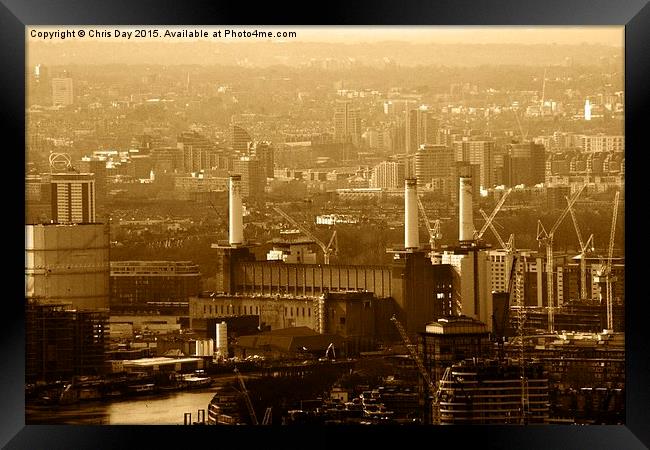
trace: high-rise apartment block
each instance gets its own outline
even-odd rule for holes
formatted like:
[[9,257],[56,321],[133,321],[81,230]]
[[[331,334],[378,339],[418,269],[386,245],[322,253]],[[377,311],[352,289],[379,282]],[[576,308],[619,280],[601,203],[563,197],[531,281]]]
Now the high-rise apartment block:
[[361,123],[359,110],[353,108],[351,102],[341,102],[336,105],[334,118],[335,128],[335,142],[351,142],[356,145],[358,144],[361,136]]
[[73,82],[72,78],[52,78],[52,100],[54,106],[68,106],[74,104],[73,89]]
[[478,180],[479,187],[486,189],[494,186],[493,154],[495,149],[495,141],[471,140],[467,137],[463,137],[461,141],[454,141],[454,155],[455,161],[479,165],[480,169],[480,176]]
[[407,111],[406,118],[406,131],[405,135],[406,143],[406,149],[407,153],[414,153],[424,144],[438,144],[438,135],[439,121],[434,115],[434,111],[428,110],[426,106],[421,107]]
[[93,223],[96,219],[95,202],[96,204],[95,179],[94,174],[70,172],[68,173],[55,173],[51,174],[51,196],[52,220],[56,223],[66,224],[73,223]]
[[404,185],[405,173],[405,165],[403,161],[383,161],[373,168],[371,173],[370,186],[372,188],[399,189]]

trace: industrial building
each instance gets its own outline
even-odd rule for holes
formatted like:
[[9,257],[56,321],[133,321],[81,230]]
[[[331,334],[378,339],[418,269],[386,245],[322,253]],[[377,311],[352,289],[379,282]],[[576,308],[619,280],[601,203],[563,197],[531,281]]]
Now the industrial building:
[[109,233],[106,224],[95,223],[90,224],[41,224],[25,226],[25,265],[26,301],[34,300],[44,304],[72,304],[75,309],[105,309],[109,307]]
[[[439,317],[463,313],[484,321],[491,328],[491,288],[489,274],[489,261],[484,250],[467,246],[456,251],[457,258],[433,265],[427,251],[419,246],[418,231],[417,181],[413,179],[405,180],[405,236],[404,247],[389,249],[393,256],[393,264],[372,266],[320,264],[291,263],[276,261],[257,261],[251,250],[252,244],[245,241],[243,233],[241,176],[230,176],[229,243],[212,244],[217,251],[217,267],[215,294],[209,298],[198,298],[193,300],[200,308],[215,308],[214,314],[260,314],[262,323],[271,324],[272,328],[292,326],[315,326],[314,321],[319,311],[318,303],[322,298],[329,302],[334,300],[330,293],[368,292],[375,295],[371,303],[379,304],[380,311],[392,304],[395,312],[411,334],[422,331],[427,323]],[[468,243],[473,241],[472,206],[472,185],[467,176],[461,182],[468,186],[462,196],[461,208],[463,220],[461,238]],[[293,258],[290,248],[282,258]],[[459,276],[461,265],[465,268]],[[264,310],[279,312],[271,314]],[[303,307],[306,315],[301,315]]]
[[143,305],[149,302],[187,302],[189,297],[201,293],[201,274],[197,265],[190,261],[112,261],[110,265],[111,305]]

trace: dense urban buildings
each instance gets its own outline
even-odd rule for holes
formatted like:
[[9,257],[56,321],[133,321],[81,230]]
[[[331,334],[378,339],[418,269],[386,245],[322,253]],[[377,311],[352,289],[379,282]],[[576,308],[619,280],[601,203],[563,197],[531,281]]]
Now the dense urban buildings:
[[[482,45],[478,55],[473,47],[410,43],[333,45],[310,44],[308,52],[289,41],[276,45],[256,41],[257,54],[235,43],[200,42],[171,58],[170,49],[187,49],[182,42],[165,44],[164,52],[135,41],[142,62],[117,52],[98,62],[81,42],[73,57],[32,42],[27,63],[26,268],[26,389],[32,422],[43,403],[56,415],[62,404],[119,399],[134,409],[141,394],[162,402],[193,389],[202,402],[170,419],[139,416],[179,423],[208,423],[287,424],[486,424],[623,423],[625,418],[625,261],[624,244],[625,152],[622,53],[619,47],[591,45],[539,46]],[[205,57],[197,64],[184,63],[205,50],[219,54],[219,62]],[[514,54],[530,54],[531,65],[511,58]]]

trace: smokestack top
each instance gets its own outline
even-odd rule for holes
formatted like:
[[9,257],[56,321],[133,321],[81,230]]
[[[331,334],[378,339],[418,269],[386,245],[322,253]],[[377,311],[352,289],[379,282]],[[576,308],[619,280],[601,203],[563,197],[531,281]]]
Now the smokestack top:
[[406,178],[405,181],[405,186],[409,187],[413,187],[417,185],[417,179],[415,178]]
[[234,174],[229,176],[233,181],[240,181],[242,176],[239,174]]

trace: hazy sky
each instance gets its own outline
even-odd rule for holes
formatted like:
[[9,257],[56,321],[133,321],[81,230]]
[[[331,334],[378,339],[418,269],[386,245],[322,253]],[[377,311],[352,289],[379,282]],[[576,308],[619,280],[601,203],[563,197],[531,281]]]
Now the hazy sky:
[[[546,44],[574,44],[587,43],[609,45],[619,47],[624,47],[624,26],[591,26],[569,27],[545,26],[510,26],[506,27],[466,26],[393,26],[389,27],[369,26],[331,26],[327,27],[297,26],[256,26],[252,25],[242,26],[147,26],[143,27],[125,26],[93,26],[31,27],[26,31],[29,42],[39,41],[46,42],[87,41],[95,39],[88,36],[88,30],[104,30],[111,31],[113,35],[116,28],[122,31],[132,31],[136,29],[150,29],[157,28],[161,33],[165,30],[198,29],[209,31],[232,29],[236,30],[283,31],[296,31],[297,37],[286,39],[292,42],[333,42],[348,43],[394,41],[405,41],[419,43],[451,44],[456,43],[466,44],[470,43],[483,44],[491,43]],[[83,38],[47,39],[29,36],[32,29],[40,31],[73,30],[85,29],[87,35]],[[252,42],[248,39],[213,39],[221,42]],[[123,42],[129,39],[112,37],[99,39],[103,41]],[[193,40],[189,38],[172,38],[175,42]],[[136,39],[141,42],[147,39]],[[136,41],[133,36],[130,41]]]

